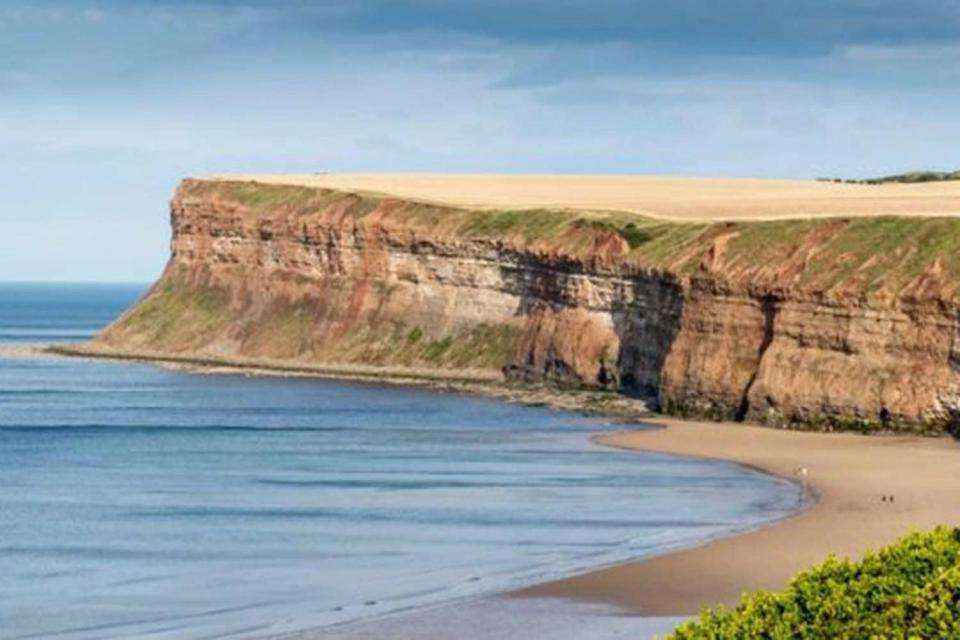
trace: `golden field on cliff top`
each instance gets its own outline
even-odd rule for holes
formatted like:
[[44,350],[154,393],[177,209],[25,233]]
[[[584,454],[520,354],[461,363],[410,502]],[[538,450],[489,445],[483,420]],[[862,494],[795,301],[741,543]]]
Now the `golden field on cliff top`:
[[477,208],[559,208],[630,211],[653,217],[677,220],[754,220],[815,217],[895,215],[935,216],[960,216],[960,181],[876,185],[846,184],[808,180],[769,180],[601,175],[467,175],[411,173],[398,174],[231,175],[218,178],[385,194],[404,198]]

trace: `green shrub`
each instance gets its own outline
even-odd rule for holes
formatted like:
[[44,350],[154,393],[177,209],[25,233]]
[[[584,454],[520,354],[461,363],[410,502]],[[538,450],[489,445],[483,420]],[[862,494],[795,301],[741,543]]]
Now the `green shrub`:
[[941,527],[931,532],[911,534],[897,543],[878,552],[869,553],[859,562],[830,558],[822,564],[796,576],[784,591],[777,593],[761,592],[745,596],[736,609],[707,610],[696,619],[683,624],[669,637],[673,640],[718,640],[859,638],[960,638],[960,533],[957,529]]

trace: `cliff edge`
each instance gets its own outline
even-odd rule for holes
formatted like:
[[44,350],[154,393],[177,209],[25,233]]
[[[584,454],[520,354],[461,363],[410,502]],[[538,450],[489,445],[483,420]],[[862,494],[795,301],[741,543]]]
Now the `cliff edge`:
[[327,188],[236,180],[190,180],[182,181],[171,204],[172,255],[163,275],[146,296],[94,340],[94,347],[105,352],[276,359],[292,363],[348,363],[457,372],[467,368],[502,372],[507,379],[609,388],[647,397],[667,413],[827,428],[945,430],[960,420],[960,304],[960,219],[951,217],[833,217],[766,221],[680,222],[645,217],[637,213],[567,209],[478,209]]

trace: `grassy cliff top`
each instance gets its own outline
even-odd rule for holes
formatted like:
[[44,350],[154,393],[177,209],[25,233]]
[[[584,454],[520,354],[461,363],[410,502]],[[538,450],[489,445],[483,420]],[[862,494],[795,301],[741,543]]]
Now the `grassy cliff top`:
[[927,182],[920,184],[855,184],[818,181],[690,178],[638,176],[576,176],[389,174],[312,174],[308,175],[240,176],[231,178],[271,184],[293,185],[378,194],[388,194],[409,199],[476,208],[571,208],[627,211],[670,220],[702,221],[775,219],[813,217],[892,215],[960,215],[960,181]]
[[446,240],[486,239],[504,242],[523,248],[575,258],[597,258],[663,270],[681,276],[705,273],[717,276],[734,285],[772,289],[800,288],[812,292],[875,297],[891,300],[905,293],[948,301],[960,295],[960,217],[870,216],[710,222],[668,221],[623,211],[558,208],[464,208],[374,194],[315,187],[228,180],[185,180],[178,197],[232,201],[254,219],[283,212],[296,216],[321,215],[332,210],[356,219],[403,225],[425,237]]

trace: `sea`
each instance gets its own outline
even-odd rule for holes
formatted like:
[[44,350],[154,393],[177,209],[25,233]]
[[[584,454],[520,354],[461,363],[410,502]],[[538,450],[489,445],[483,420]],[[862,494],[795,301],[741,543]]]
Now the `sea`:
[[797,509],[801,494],[795,485],[734,464],[608,449],[590,442],[590,435],[625,428],[607,420],[463,395],[408,387],[314,379],[190,373],[150,364],[79,359],[25,353],[22,345],[80,342],[89,339],[144,293],[146,285],[69,284],[0,284],[0,639],[157,639],[260,638],[289,631],[340,624],[505,590],[699,542],[782,518]]

